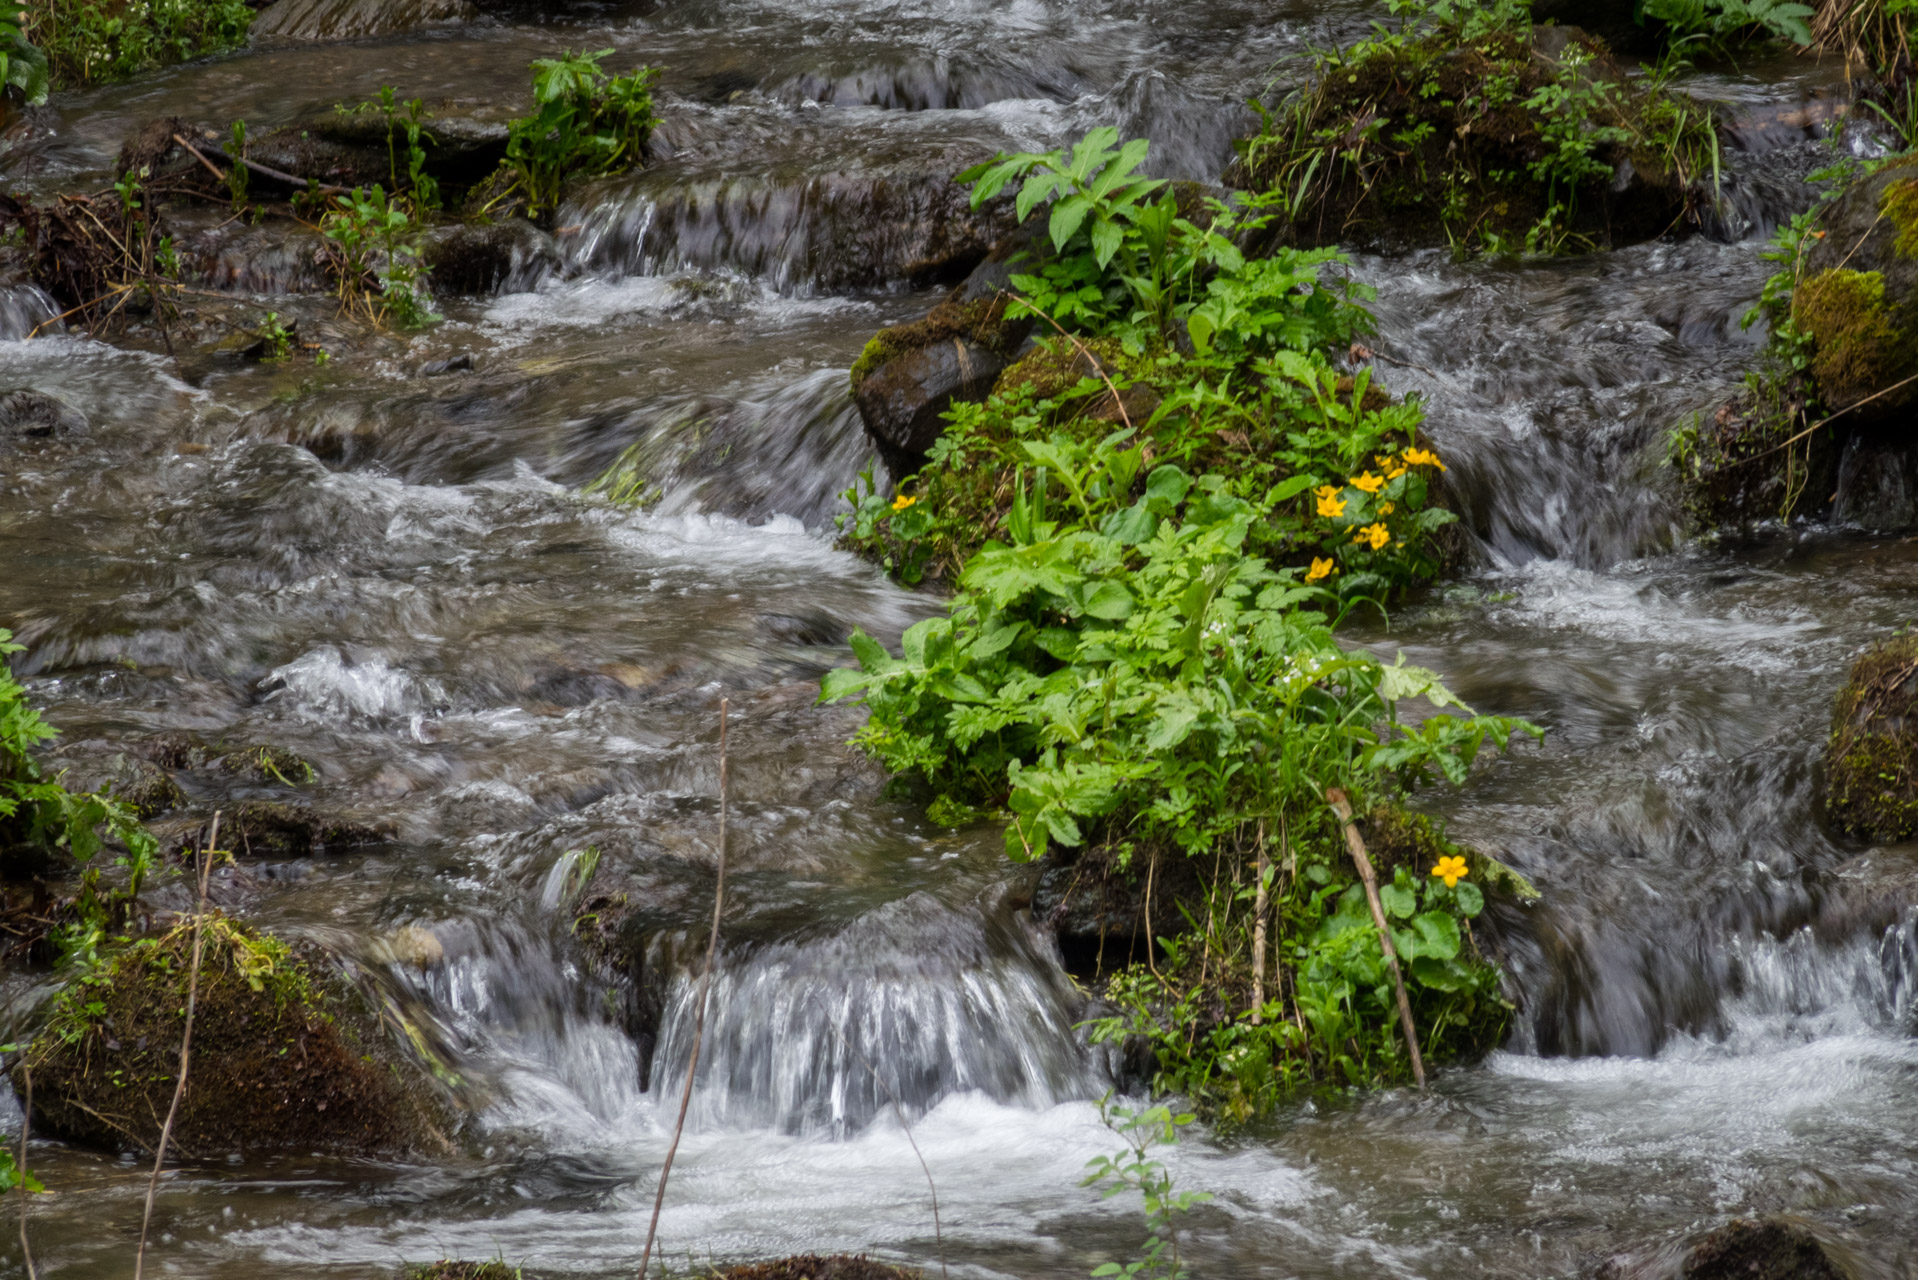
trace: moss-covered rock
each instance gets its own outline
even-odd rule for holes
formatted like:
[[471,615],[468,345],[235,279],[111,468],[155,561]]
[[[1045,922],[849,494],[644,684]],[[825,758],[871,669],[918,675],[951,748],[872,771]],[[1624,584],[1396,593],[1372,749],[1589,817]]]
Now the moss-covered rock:
[[923,1272],[880,1263],[861,1255],[842,1255],[802,1255],[774,1261],[739,1265],[714,1273],[714,1280],[922,1280]]
[[1825,408],[1844,411],[1860,422],[1883,421],[1918,403],[1918,370],[1918,158],[1891,163],[1861,178],[1822,211],[1805,253],[1793,294],[1792,319],[1812,344],[1811,372]]
[[1834,268],[1807,277],[1794,290],[1793,319],[1814,343],[1811,372],[1828,403],[1841,407],[1858,402],[1918,372],[1918,332],[1887,302],[1885,277],[1881,272]]
[[[169,1149],[191,1160],[275,1151],[371,1154],[446,1149],[445,1114],[421,1068],[402,1059],[356,992],[317,958],[216,912],[206,917],[187,1086]],[[122,945],[56,997],[50,1016],[12,1072],[17,1090],[31,1071],[36,1130],[108,1150],[153,1150],[174,1094],[193,949],[193,923],[186,920],[165,933]]]
[[1762,1219],[1734,1219],[1709,1233],[1688,1251],[1679,1273],[1683,1280],[1848,1280],[1848,1272],[1838,1265],[1806,1225],[1774,1218]]
[[1320,60],[1317,82],[1266,119],[1262,132],[1242,141],[1237,183],[1282,194],[1294,215],[1285,232],[1294,243],[1356,245],[1394,250],[1450,244],[1458,252],[1554,252],[1615,247],[1653,238],[1701,217],[1708,193],[1714,127],[1707,109],[1681,96],[1640,88],[1612,61],[1604,42],[1573,27],[1532,26],[1521,7],[1463,6],[1455,18],[1372,38]]
[[498,1260],[480,1262],[443,1260],[432,1263],[405,1266],[400,1273],[400,1280],[520,1280],[521,1270]]
[[1904,634],[1876,646],[1853,665],[1846,684],[1838,697],[1825,756],[1828,819],[1839,830],[1875,842],[1898,841],[1918,833],[1918,634]]

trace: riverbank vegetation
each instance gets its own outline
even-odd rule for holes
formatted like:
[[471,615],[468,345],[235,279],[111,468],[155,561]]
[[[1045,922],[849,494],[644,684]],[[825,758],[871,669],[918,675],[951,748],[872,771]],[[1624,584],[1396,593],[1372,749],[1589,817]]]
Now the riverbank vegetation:
[[[1334,631],[1353,608],[1378,608],[1439,571],[1450,514],[1436,498],[1445,463],[1418,434],[1421,411],[1336,364],[1371,322],[1336,253],[1283,249],[1255,258],[1241,248],[1272,216],[1268,200],[1207,201],[1188,212],[1165,184],[1139,176],[1147,146],[1098,129],[1069,152],[1003,157],[966,175],[979,202],[1016,183],[1020,220],[1045,215],[1047,256],[1012,277],[1016,309],[1035,314],[1051,337],[1005,374],[984,404],[956,405],[926,467],[889,499],[866,488],[845,524],[847,540],[909,580],[931,570],[956,590],[949,612],[908,629],[898,658],[861,633],[851,641],[862,666],[828,674],[822,698],[864,697],[871,718],[857,741],[896,774],[922,785],[935,819],[954,823],[1006,811],[1005,849],[1014,860],[1063,859],[1151,886],[1173,859],[1201,868],[1202,893],[1158,917],[1184,920],[1104,989],[1118,1013],[1095,1030],[1102,1039],[1140,1035],[1158,1051],[1159,1083],[1243,1119],[1299,1085],[1374,1085],[1409,1077],[1387,960],[1329,792],[1388,807],[1427,778],[1461,779],[1486,744],[1502,749],[1529,725],[1469,713],[1431,672],[1340,645]],[[1382,898],[1427,1055],[1443,1061],[1496,1040],[1508,1013],[1496,972],[1470,930],[1485,901],[1467,860],[1428,844],[1385,866]]]
[[1282,232],[1297,244],[1448,245],[1461,254],[1577,252],[1649,239],[1701,214],[1715,196],[1720,164],[1716,125],[1708,108],[1669,88],[1669,69],[1632,78],[1613,62],[1603,42],[1577,29],[1535,26],[1525,0],[1458,1],[1392,0],[1395,24],[1376,24],[1373,35],[1349,47],[1314,54],[1310,83],[1265,115],[1262,130],[1240,143],[1239,182],[1272,195],[1286,211]]
[[246,0],[35,0],[24,11],[24,38],[45,52],[56,86],[71,87],[126,79],[143,71],[241,47],[256,11]]

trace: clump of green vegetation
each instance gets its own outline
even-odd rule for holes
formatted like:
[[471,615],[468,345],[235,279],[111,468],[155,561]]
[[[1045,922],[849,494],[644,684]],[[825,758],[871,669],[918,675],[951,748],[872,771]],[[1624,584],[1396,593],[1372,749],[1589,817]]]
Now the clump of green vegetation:
[[[435,1136],[431,1109],[387,1063],[376,1024],[359,1016],[344,988],[300,956],[284,941],[213,911],[198,920],[205,933],[193,1031],[192,1081],[173,1129],[172,1148],[188,1158],[213,1158],[230,1152],[262,1150],[376,1152],[415,1148]],[[36,1125],[74,1141],[109,1149],[154,1150],[174,1092],[196,922],[187,918],[163,934],[112,944],[56,997],[47,1021],[21,1060],[34,1079]]]
[[[1261,132],[1239,143],[1246,184],[1281,197],[1293,236],[1306,243],[1449,243],[1458,252],[1560,254],[1652,238],[1685,217],[1718,173],[1717,131],[1708,108],[1667,90],[1660,74],[1645,82],[1629,81],[1610,64],[1604,47],[1592,38],[1533,26],[1526,0],[1391,0],[1400,23],[1348,48],[1317,54],[1314,83],[1265,116]],[[1614,192],[1614,177],[1627,161],[1635,178],[1627,195]]]
[[[1452,518],[1431,496],[1440,459],[1417,442],[1418,406],[1374,397],[1365,370],[1348,379],[1331,363],[1369,323],[1355,287],[1324,282],[1333,252],[1286,250],[1255,260],[1237,246],[1269,216],[1261,202],[1209,202],[1205,226],[1183,217],[1163,185],[1136,175],[1146,146],[1098,129],[1068,154],[1005,156],[966,175],[981,202],[1018,179],[1020,220],[1047,208],[1054,257],[1014,279],[1016,310],[1035,314],[1060,338],[983,405],[956,405],[926,467],[889,502],[866,486],[844,526],[849,541],[909,579],[934,561],[958,591],[947,614],[908,629],[898,658],[863,633],[851,641],[861,669],[830,672],[821,698],[864,697],[871,718],[856,740],[891,770],[924,786],[941,821],[1008,812],[1006,852],[1020,862],[1060,849],[1097,857],[1150,884],[1163,859],[1209,868],[1210,902],[1144,966],[1116,975],[1107,992],[1124,1012],[1102,1034],[1144,1033],[1159,1051],[1162,1083],[1240,1116],[1258,1113],[1294,1084],[1360,1085],[1403,1078],[1409,1061],[1380,988],[1383,954],[1377,930],[1352,912],[1358,890],[1327,788],[1383,802],[1435,775],[1459,781],[1486,742],[1501,748],[1530,725],[1469,713],[1430,672],[1339,645],[1334,625],[1358,600],[1382,601],[1439,570],[1435,536]],[[1475,885],[1421,885],[1428,867],[1390,885],[1409,980],[1432,1015],[1426,1048],[1437,1059],[1483,1047],[1505,1020],[1496,973],[1470,948],[1468,922],[1484,904]],[[1253,916],[1267,902],[1281,977],[1252,976]],[[1416,699],[1461,712],[1402,721],[1397,708]],[[1243,1093],[1212,1086],[1251,1062]],[[1059,390],[1074,359],[1097,371]]]
[[57,82],[80,85],[125,79],[143,71],[242,46],[255,11],[245,0],[40,0],[26,10],[24,29],[27,38],[44,50]]
[[1918,634],[1906,633],[1880,644],[1855,662],[1837,700],[1825,755],[1828,818],[1837,829],[1878,844],[1905,840],[1918,833]]
[[[30,864],[59,853],[85,869],[78,892],[77,921],[64,929],[61,946],[68,951],[90,947],[96,939],[131,916],[147,877],[155,872],[158,845],[130,806],[103,792],[75,794],[45,774],[32,752],[57,734],[30,704],[4,659],[22,649],[5,629],[0,629],[0,865]],[[127,873],[124,884],[108,888],[94,862],[111,840],[123,850],[115,862]]]
[[625,75],[608,74],[599,64],[614,51],[608,49],[590,53],[570,53],[533,62],[534,113],[512,121],[506,158],[485,210],[514,199],[522,200],[529,217],[550,214],[557,208],[565,182],[624,171],[643,163],[647,139],[656,123],[651,90],[658,73],[644,65]]
[[406,1266],[401,1270],[401,1280],[520,1280],[522,1273],[520,1268],[512,1267],[500,1260],[479,1262],[443,1260],[432,1263]]
[[419,225],[403,204],[391,199],[377,183],[369,190],[361,187],[335,197],[319,224],[329,247],[329,268],[336,281],[343,311],[362,314],[374,324],[390,320],[401,328],[417,328],[441,318],[432,310],[415,240]]
[[849,384],[856,393],[869,374],[904,352],[949,339],[967,339],[1001,356],[1011,356],[1029,335],[1031,324],[1006,315],[1012,301],[1004,297],[985,297],[966,302],[949,299],[938,304],[921,320],[881,330],[870,339],[849,371]]
[[1810,371],[1828,399],[1839,404],[1852,402],[1902,378],[1918,366],[1918,335],[1902,332],[1886,307],[1885,280],[1881,272],[1832,267],[1799,282],[1795,292],[1793,316],[1797,328],[1810,339],[1813,349]]

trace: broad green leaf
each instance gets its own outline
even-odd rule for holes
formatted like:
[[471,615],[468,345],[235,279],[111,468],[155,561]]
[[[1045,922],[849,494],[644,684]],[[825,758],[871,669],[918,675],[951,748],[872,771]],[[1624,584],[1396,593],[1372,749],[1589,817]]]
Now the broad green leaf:
[[1417,909],[1417,895],[1413,890],[1394,884],[1388,884],[1381,887],[1379,891],[1381,902],[1389,916],[1403,919],[1412,917]]
[[1412,919],[1411,925],[1418,938],[1418,954],[1441,960],[1451,960],[1457,956],[1461,947],[1461,936],[1456,919],[1446,912],[1427,911]]

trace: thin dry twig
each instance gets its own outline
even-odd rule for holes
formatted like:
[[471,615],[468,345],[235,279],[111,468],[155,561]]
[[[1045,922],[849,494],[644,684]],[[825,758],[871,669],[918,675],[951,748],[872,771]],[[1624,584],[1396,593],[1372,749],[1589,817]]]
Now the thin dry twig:
[[1417,1087],[1423,1092],[1427,1087],[1418,1038],[1402,973],[1378,891],[1376,874],[1352,818],[1352,811],[1345,793],[1336,787],[1326,791],[1327,800],[1340,820],[1349,851],[1360,873],[1369,905],[1379,936],[1384,956],[1395,987],[1399,1015]]
[[714,967],[724,895],[727,847],[728,789],[727,730],[729,700],[722,697],[720,705],[719,780],[719,822],[717,872],[712,923],[696,1007],[694,1036],[673,1137],[664,1160],[638,1274],[640,1280],[645,1280],[669,1178],[688,1112],[703,1038],[710,984]]
[[145,1250],[161,1172],[172,1129],[187,1087],[192,1034],[197,1002],[197,988],[203,955],[204,925],[207,912],[208,880],[222,814],[216,809],[207,841],[202,850],[187,1003],[176,1085],[167,1116],[162,1127],[145,1201],[140,1239],[137,1253],[134,1280],[142,1280]]
[[1918,380],[1918,374],[1914,374],[1838,410],[1772,448],[1726,464],[1725,470],[1758,460],[1785,449],[1846,414]]

